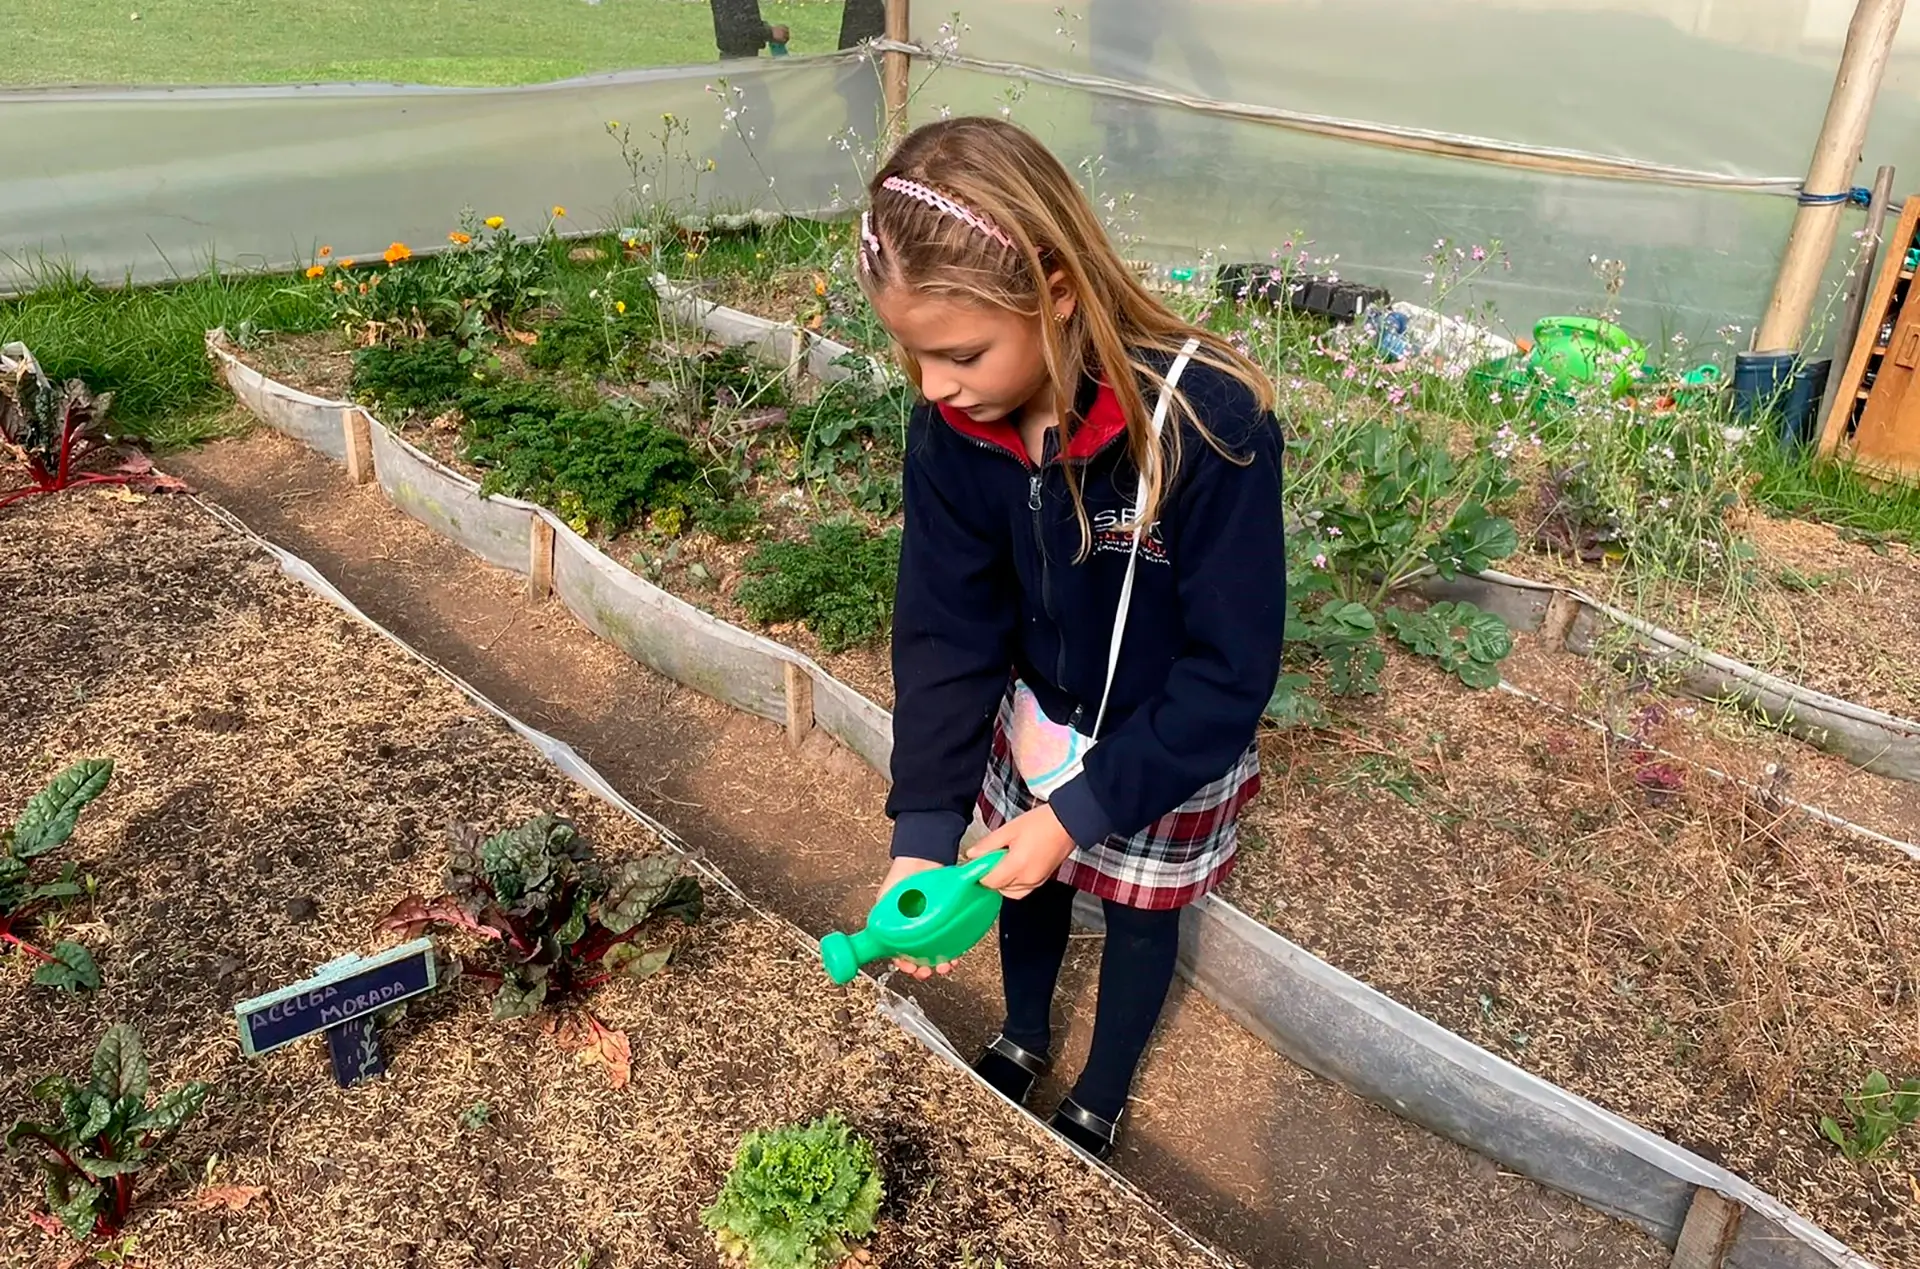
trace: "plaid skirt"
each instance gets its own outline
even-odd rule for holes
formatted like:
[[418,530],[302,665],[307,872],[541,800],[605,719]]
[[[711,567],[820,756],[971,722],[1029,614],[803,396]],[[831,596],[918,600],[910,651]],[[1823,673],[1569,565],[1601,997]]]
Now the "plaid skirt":
[[[1231,871],[1236,859],[1239,813],[1261,788],[1258,746],[1252,744],[1231,769],[1179,807],[1131,837],[1113,836],[1089,848],[1076,848],[1055,876],[1073,888],[1138,909],[1161,910],[1186,906],[1214,889]],[[984,823],[992,831],[1040,804],[1025,784],[1014,763],[1008,731],[1012,716],[1011,699],[1003,703],[996,721],[990,759],[978,805]]]

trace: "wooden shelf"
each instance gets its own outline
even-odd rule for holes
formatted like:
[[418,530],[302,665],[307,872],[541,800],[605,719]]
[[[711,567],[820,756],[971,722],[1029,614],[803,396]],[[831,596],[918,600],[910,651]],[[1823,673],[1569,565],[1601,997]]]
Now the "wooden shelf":
[[1920,234],[1920,195],[1905,199],[1896,229],[1884,239],[1878,276],[1873,281],[1853,348],[1843,351],[1847,358],[1819,435],[1818,452],[1824,458],[1844,453],[1851,461],[1883,471],[1920,472],[1920,288],[1909,285],[1917,271],[1905,266]]

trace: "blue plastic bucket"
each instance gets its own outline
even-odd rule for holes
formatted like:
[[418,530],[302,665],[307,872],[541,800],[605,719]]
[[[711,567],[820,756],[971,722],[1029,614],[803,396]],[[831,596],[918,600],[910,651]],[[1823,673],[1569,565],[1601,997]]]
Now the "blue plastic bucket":
[[1761,415],[1775,417],[1782,442],[1801,446],[1812,441],[1817,431],[1817,416],[1833,362],[1828,357],[1802,363],[1793,353],[1762,354],[1744,353],[1736,355],[1733,377],[1734,413],[1738,419],[1749,420]]

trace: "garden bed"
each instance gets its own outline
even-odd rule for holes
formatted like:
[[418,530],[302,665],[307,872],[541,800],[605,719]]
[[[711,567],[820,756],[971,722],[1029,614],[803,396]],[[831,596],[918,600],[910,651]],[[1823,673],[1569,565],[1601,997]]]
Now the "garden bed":
[[1487,1049],[1736,1171],[1789,1202],[1859,1251],[1894,1266],[1920,1256],[1920,1193],[1892,1161],[1856,1168],[1818,1129],[1876,1066],[1899,1078],[1920,1069],[1920,878],[1909,859],[1651,753],[1682,726],[1657,704],[1639,711],[1639,745],[1544,715],[1536,705],[1505,693],[1465,693],[1423,664],[1395,655],[1380,700],[1348,707],[1336,733],[1274,732],[1262,738],[1268,785],[1247,814],[1248,845],[1225,895],[1276,931]]
[[[249,1061],[239,1056],[230,1009],[237,1000],[291,982],[341,953],[380,946],[372,925],[404,893],[432,885],[444,859],[444,824],[456,818],[494,829],[545,808],[571,817],[607,859],[663,850],[647,829],[588,797],[488,716],[397,648],[284,580],[266,559],[183,501],[74,496],[24,503],[0,518],[0,585],[24,639],[7,663],[0,732],[13,761],[0,776],[0,804],[9,814],[70,758],[111,754],[117,771],[68,850],[98,889],[42,932],[87,942],[106,981],[100,992],[71,998],[28,986],[21,957],[1,963],[0,1104],[27,1113],[29,1084],[47,1072],[83,1073],[95,1039],[114,1021],[138,1026],[154,1059],[156,1088],[202,1078],[217,1088],[171,1151],[179,1167],[152,1178],[132,1227],[140,1262],[155,1265],[715,1265],[718,1258],[699,1223],[744,1130],[837,1110],[877,1142],[889,1194],[872,1250],[884,1264],[954,1266],[966,1255],[1018,1264],[1198,1265],[1215,1261],[878,1015],[872,985],[826,992],[805,942],[708,886],[708,917],[681,937],[681,957],[657,978],[599,989],[595,1012],[633,1037],[632,1084],[613,1090],[603,1069],[577,1063],[532,1022],[489,1022],[484,988],[461,982],[412,1006],[388,1031],[391,1072],[352,1091],[333,1088],[315,1043]],[[40,1188],[25,1162],[13,1164],[1,1221],[28,1264],[65,1264],[73,1245],[26,1225]]]

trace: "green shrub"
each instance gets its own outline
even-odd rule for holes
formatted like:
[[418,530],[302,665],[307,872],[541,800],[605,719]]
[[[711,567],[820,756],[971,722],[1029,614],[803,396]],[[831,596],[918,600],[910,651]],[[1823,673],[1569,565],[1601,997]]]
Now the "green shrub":
[[825,1269],[848,1257],[851,1242],[872,1234],[884,1192],[873,1147],[835,1115],[808,1124],[749,1134],[743,1142],[718,1198],[702,1215],[724,1255],[753,1269]]
[[355,353],[351,383],[354,396],[401,415],[435,413],[457,402],[463,394],[473,389],[478,376],[470,355],[451,339],[442,337],[387,345],[373,345]]
[[802,621],[831,653],[883,636],[890,620],[900,553],[900,533],[897,528],[877,535],[849,520],[815,525],[807,542],[773,542],[758,549],[743,565],[746,576],[736,595],[753,619],[760,622]]
[[702,473],[684,439],[635,411],[604,403],[581,405],[550,389],[536,384],[506,383],[471,390],[459,399],[466,421],[463,437],[466,460],[488,469],[482,490],[526,498],[554,508],[582,531],[594,526],[611,535],[625,530],[652,510],[690,505]]

